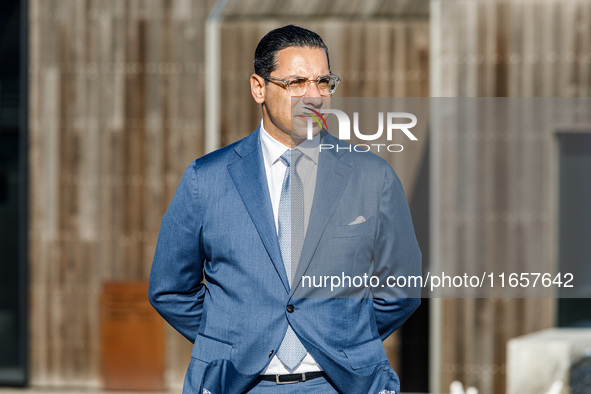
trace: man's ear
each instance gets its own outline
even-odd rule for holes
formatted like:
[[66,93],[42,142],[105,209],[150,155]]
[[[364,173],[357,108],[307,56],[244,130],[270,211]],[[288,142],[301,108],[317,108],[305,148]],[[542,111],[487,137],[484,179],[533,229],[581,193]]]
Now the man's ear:
[[266,81],[260,76],[256,74],[252,74],[250,79],[251,93],[255,102],[259,104],[263,104],[265,100],[266,88]]

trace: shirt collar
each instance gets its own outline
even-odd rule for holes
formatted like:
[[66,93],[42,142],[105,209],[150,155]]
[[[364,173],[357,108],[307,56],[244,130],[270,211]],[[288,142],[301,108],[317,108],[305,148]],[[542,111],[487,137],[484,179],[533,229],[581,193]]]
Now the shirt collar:
[[[288,148],[269,134],[265,129],[263,124],[263,120],[261,120],[260,129],[260,138],[264,160],[267,167],[271,167],[283,154]],[[318,164],[318,155],[319,151],[318,149],[320,141],[320,133],[318,133],[310,140],[306,139],[296,147],[299,150],[316,164]]]

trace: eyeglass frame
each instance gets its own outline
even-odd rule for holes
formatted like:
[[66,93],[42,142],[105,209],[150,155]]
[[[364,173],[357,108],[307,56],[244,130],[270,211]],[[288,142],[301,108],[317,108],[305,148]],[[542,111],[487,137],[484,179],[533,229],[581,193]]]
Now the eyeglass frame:
[[[326,75],[320,76],[315,79],[307,79],[303,77],[293,77],[289,79],[284,79],[276,78],[269,76],[263,76],[262,78],[270,82],[278,82],[282,84],[281,86],[286,89],[287,92],[290,97],[302,97],[306,94],[309,89],[310,83],[314,82],[318,85],[320,79],[328,77],[331,78],[336,78],[336,83],[333,91],[326,95],[319,93],[324,97],[328,97],[332,95],[336,90],[341,80],[341,78],[337,75],[331,73]],[[306,79],[307,82],[306,89],[302,95],[293,96],[290,94],[289,83],[296,79]]]

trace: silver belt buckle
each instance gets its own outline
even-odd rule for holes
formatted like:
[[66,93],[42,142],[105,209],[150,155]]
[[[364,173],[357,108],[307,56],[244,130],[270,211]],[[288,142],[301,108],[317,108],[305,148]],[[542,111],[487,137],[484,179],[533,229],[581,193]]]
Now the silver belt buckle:
[[[299,383],[299,380],[289,381],[281,382],[279,379],[280,374],[276,374],[276,383],[279,385],[297,383]],[[300,381],[305,382],[306,380],[306,378],[305,373],[302,373],[301,376],[302,376],[302,380]]]

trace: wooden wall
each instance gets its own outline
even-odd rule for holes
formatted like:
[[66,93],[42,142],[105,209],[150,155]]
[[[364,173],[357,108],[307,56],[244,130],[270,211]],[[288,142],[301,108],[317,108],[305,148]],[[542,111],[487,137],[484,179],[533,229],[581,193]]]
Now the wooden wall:
[[[99,296],[102,282],[113,280],[145,280],[148,276],[161,218],[188,163],[203,154],[204,102],[204,22],[214,1],[164,0],[30,0],[30,326],[31,384],[39,386],[99,386]],[[170,330],[168,340],[167,381],[170,386],[180,386],[189,358],[189,343]]]
[[[433,131],[431,155],[433,184],[431,198],[435,199],[432,235],[436,240],[437,250],[431,250],[444,265],[460,267],[485,261],[503,271],[551,270],[555,266],[554,254],[556,221],[553,215],[553,195],[552,172],[557,164],[550,159],[555,148],[554,135],[539,124],[524,122],[523,127],[509,130],[502,125],[508,119],[497,119],[490,113],[490,130],[477,129],[483,125],[474,125],[473,131],[445,126]],[[432,52],[432,94],[444,97],[504,96],[513,97],[588,97],[591,93],[591,2],[586,0],[565,1],[553,0],[490,0],[484,1],[447,0],[431,2]],[[441,329],[442,363],[439,371],[442,391],[455,379],[477,387],[481,394],[501,393],[505,391],[505,367],[506,345],[510,338],[555,325],[555,299],[485,299],[443,300]]]
[[[30,0],[30,198],[31,384],[35,386],[100,387],[99,297],[102,283],[113,280],[146,280],[149,272],[161,218],[189,161],[203,154],[205,86],[204,57],[204,23],[214,1],[165,0]],[[330,47],[333,70],[344,78],[338,93],[344,96],[428,96],[428,20],[414,18],[410,22],[380,20],[375,23],[326,20],[312,23],[266,18],[254,20],[231,20],[222,23],[222,98],[221,141],[224,146],[251,132],[260,122],[261,113],[250,97],[248,78],[252,72],[252,58],[257,41],[270,29],[289,23],[298,23],[318,31]],[[172,387],[180,386],[189,360],[190,344],[169,329],[167,343],[167,384]],[[398,344],[394,336],[387,344],[392,361],[396,364]],[[411,183],[414,175],[409,172],[401,177]]]
[[[214,1],[165,0],[30,0],[30,180],[31,384],[41,386],[99,386],[99,325],[98,296],[104,280],[147,279],[161,218],[187,164],[203,153],[204,103],[208,96],[204,88],[204,22]],[[588,1],[447,0],[431,2],[440,10],[430,21],[421,16],[412,18],[342,19],[230,18],[221,24],[222,54],[222,145],[230,143],[254,130],[260,119],[260,110],[252,101],[248,87],[254,48],[261,36],[272,28],[291,22],[317,30],[329,45],[333,71],[343,77],[338,96],[427,96],[434,82],[438,96],[587,96],[591,93],[590,58],[591,9]],[[549,209],[549,196],[534,191],[548,189],[546,171],[531,181],[531,171],[548,170],[539,153],[550,149],[550,142],[540,137],[532,144],[522,135],[511,135],[512,150],[504,149],[509,141],[468,140],[457,133],[441,146],[439,167],[449,169],[444,188],[431,191],[452,205],[441,206],[441,226],[433,231],[446,235],[443,260],[475,255],[473,240],[487,244],[487,230],[504,235],[495,241],[505,261],[550,264],[550,257],[536,249],[537,243],[526,240],[551,239],[553,222],[543,220]],[[453,378],[477,386],[483,394],[504,392],[505,345],[509,338],[553,324],[552,300],[473,299],[444,301],[442,391]],[[484,195],[462,180],[466,174],[486,180],[485,187],[503,195],[503,203],[495,207],[500,218],[510,218],[503,213],[534,212],[533,220],[500,220],[484,232],[473,232],[473,224],[459,221],[464,213],[459,197],[472,199],[473,207],[482,207]],[[167,383],[173,387],[180,385],[189,359],[189,343],[169,330],[167,353]],[[426,144],[420,144],[412,155],[389,157],[411,197],[418,164],[410,165],[406,161],[422,160]],[[386,345],[393,364],[397,364],[398,344],[395,336]],[[506,161],[518,164],[517,171],[496,167]],[[437,67],[437,81],[430,79],[429,62]],[[429,29],[437,42],[430,42]]]

